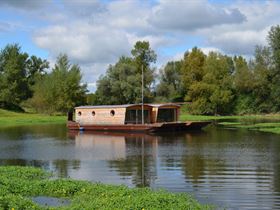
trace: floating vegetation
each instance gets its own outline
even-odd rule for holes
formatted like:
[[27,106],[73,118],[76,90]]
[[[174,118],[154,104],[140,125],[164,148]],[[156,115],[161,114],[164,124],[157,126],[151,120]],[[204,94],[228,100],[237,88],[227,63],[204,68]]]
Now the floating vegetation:
[[[211,206],[203,205],[199,204],[197,201],[187,194],[183,193],[179,194],[172,193],[162,190],[156,191],[146,188],[134,188],[132,189],[125,186],[121,186],[107,185],[99,183],[93,183],[86,181],[80,181],[69,179],[50,179],[53,175],[38,168],[13,166],[2,166],[0,169],[0,209],[12,209],[16,210],[31,209],[211,209]],[[51,200],[47,200],[46,205],[33,198],[38,196],[46,200],[46,196],[57,204],[64,200],[64,205],[51,205]]]

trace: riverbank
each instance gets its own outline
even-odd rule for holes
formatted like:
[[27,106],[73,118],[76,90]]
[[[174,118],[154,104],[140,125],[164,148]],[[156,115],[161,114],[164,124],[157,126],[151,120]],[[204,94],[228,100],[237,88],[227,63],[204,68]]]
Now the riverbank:
[[0,127],[9,126],[25,125],[42,124],[52,124],[50,123],[61,124],[66,123],[67,118],[65,117],[67,116],[53,116],[41,114],[25,113],[21,113],[9,111],[8,110],[0,109]]
[[217,124],[224,127],[230,128],[234,128],[245,129],[254,130],[271,133],[280,134],[280,115],[278,114],[264,115],[256,115],[234,116],[213,116],[195,115],[191,115],[184,113],[182,113],[180,117],[181,122],[182,121],[217,121]]
[[[164,191],[155,191],[145,188],[129,188],[125,186],[119,186],[107,185],[99,183],[93,183],[85,181],[80,181],[69,179],[53,179],[50,173],[38,168],[29,167],[7,166],[0,166],[0,209],[86,209],[170,209],[210,209],[210,206],[202,205],[185,193],[179,194],[171,193]],[[38,196],[45,196],[55,198],[63,198],[64,202],[60,207],[43,206],[35,202],[34,199]]]
[[[214,116],[196,115],[192,115],[182,112],[180,116],[180,121],[218,121],[217,124],[226,127],[247,129],[273,133],[280,134],[280,115],[256,115],[234,116]],[[11,126],[25,125],[46,124],[65,124],[67,120],[67,116],[53,116],[41,114],[25,113],[21,113],[4,110],[0,108],[0,127]]]

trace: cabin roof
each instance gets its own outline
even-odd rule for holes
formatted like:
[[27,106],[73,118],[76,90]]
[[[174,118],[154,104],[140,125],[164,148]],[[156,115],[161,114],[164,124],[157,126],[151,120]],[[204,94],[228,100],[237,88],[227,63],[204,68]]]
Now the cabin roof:
[[[83,106],[75,107],[75,109],[93,109],[104,108],[102,109],[106,108],[110,109],[111,107],[111,109],[116,108],[127,108],[136,106],[140,106],[143,104],[126,104],[122,105],[105,105],[89,106]],[[178,108],[181,106],[176,104],[170,103],[166,103],[164,104],[144,104],[145,107],[155,107],[160,108],[158,107],[172,106]]]
[[[105,105],[89,106],[84,106],[74,107],[77,109],[91,109],[106,108],[127,108],[137,106],[141,106],[141,104],[126,104],[122,105]],[[144,104],[145,107],[149,106],[151,105]]]
[[170,106],[178,108],[180,107],[180,105],[172,103],[165,103],[163,104],[149,104],[150,106],[158,108],[161,107],[165,107]]

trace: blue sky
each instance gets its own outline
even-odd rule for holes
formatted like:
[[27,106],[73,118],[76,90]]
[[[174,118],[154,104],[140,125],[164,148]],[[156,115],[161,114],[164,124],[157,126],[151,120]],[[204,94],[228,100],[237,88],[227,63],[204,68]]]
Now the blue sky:
[[266,45],[266,35],[272,25],[280,24],[280,1],[262,1],[258,0],[238,1],[232,0],[228,1],[216,0],[158,0],[149,1],[133,0],[105,0],[101,1],[97,0],[0,0],[0,49],[11,43],[19,43],[23,51],[49,60],[53,66],[57,56],[61,53],[66,53],[72,62],[80,65],[83,73],[83,81],[88,83],[89,90],[94,91],[96,81],[100,75],[105,73],[109,64],[115,63],[120,56],[129,54],[135,42],[139,40],[148,40],[158,56],[156,65],[159,69],[168,61],[182,58],[183,54],[195,46],[201,48],[204,52],[215,51],[231,55],[243,55],[249,58],[253,56],[255,45]]

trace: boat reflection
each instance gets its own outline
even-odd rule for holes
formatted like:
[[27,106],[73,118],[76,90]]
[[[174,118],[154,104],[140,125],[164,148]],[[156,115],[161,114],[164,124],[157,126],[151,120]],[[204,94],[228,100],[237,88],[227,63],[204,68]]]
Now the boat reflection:
[[[188,170],[190,162],[198,167],[201,167],[202,163],[194,160],[179,160],[176,158],[184,156],[186,147],[195,147],[195,142],[207,134],[202,132],[196,133],[190,133],[180,132],[161,135],[154,135],[139,133],[120,133],[88,131],[68,131],[68,137],[74,140],[76,149],[77,150],[83,151],[78,158],[83,160],[106,161],[107,163],[107,167],[110,168],[111,172],[115,172],[123,179],[129,179],[133,186],[153,186],[158,176],[158,169],[159,165],[173,168],[178,162],[182,162],[183,173],[187,176],[191,176],[194,183],[201,174],[197,174],[197,171],[192,173],[192,170]],[[200,169],[199,173],[204,173]],[[99,180],[101,178],[94,177]],[[176,134],[176,139],[173,138]],[[92,167],[89,163],[89,168]]]
[[111,170],[117,172],[120,177],[130,177],[132,184],[139,187],[150,186],[150,184],[156,177],[157,142],[159,136],[137,133],[113,133],[86,131],[83,132],[71,131],[68,134],[69,138],[75,140],[75,148],[83,149],[88,159],[95,160],[106,160],[108,165]]

